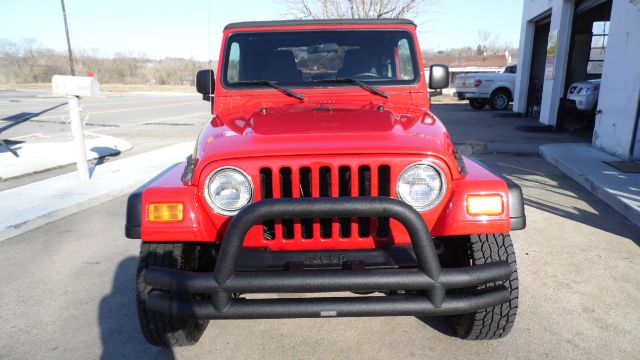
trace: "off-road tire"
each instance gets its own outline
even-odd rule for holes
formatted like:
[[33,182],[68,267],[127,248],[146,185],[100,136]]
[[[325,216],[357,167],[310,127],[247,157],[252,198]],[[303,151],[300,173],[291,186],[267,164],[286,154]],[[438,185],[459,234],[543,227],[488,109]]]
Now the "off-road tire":
[[469,103],[470,107],[476,110],[481,110],[487,105],[488,101],[489,100],[483,99],[469,99]]
[[[195,271],[202,267],[203,257],[203,248],[197,245],[177,243],[142,243],[138,263],[136,283],[136,294],[138,317],[142,332],[147,341],[152,345],[164,347],[184,346],[196,344],[208,326],[208,321],[200,321],[193,319],[178,318],[148,309],[146,305],[147,294],[152,288],[145,285],[143,279],[145,269],[154,266],[190,271]],[[207,268],[213,265],[207,264]]]
[[498,111],[502,111],[507,110],[510,102],[510,94],[505,90],[495,90],[491,95],[489,99],[489,106],[491,110]]
[[502,338],[508,334],[513,326],[517,315],[519,289],[516,259],[514,248],[509,234],[470,235],[466,241],[467,259],[469,265],[482,264],[499,261],[506,261],[512,266],[512,273],[508,280],[491,283],[467,290],[469,292],[481,292],[486,288],[499,285],[505,285],[510,293],[510,300],[506,303],[467,314],[452,316],[448,318],[457,336],[463,339],[474,340],[485,340]]

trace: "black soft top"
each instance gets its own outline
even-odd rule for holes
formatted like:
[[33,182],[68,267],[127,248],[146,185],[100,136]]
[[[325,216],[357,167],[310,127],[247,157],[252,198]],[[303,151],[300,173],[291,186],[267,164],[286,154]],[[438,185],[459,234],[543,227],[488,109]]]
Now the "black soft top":
[[406,19],[398,19],[382,18],[380,19],[325,19],[303,20],[287,20],[265,21],[255,21],[230,23],[224,29],[232,29],[256,27],[296,26],[313,25],[408,25],[417,26],[412,20]]

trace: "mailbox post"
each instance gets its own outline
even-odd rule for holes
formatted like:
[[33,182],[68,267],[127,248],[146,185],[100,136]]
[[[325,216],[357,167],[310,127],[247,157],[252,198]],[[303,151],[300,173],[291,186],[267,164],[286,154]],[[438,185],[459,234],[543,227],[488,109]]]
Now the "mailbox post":
[[80,113],[79,98],[82,96],[97,96],[99,91],[99,83],[92,77],[54,75],[52,79],[52,91],[53,95],[62,95],[67,97],[69,113],[74,144],[77,152],[76,156],[76,160],[79,177],[81,182],[85,182],[89,180],[89,175],[82,120]]

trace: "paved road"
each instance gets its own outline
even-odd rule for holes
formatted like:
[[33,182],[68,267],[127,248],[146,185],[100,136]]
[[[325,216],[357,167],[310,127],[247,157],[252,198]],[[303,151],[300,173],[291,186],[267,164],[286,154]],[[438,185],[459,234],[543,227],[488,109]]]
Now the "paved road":
[[[440,320],[429,320],[426,324],[413,317],[382,318],[213,321],[199,344],[194,347],[164,350],[147,345],[139,332],[135,311],[133,279],[139,242],[123,238],[125,198],[120,198],[0,243],[0,357],[10,359],[40,358],[81,359],[101,358],[110,359],[194,359],[229,358],[246,359],[297,358],[347,359],[430,358],[589,358],[634,359],[640,351],[638,324],[640,317],[640,231],[578,185],[536,155],[514,151],[515,155],[506,152],[479,154],[480,159],[521,184],[525,192],[528,229],[512,233],[520,270],[520,311],[514,330],[506,339],[487,342],[468,342],[455,339]],[[495,116],[489,111],[477,113],[456,105],[440,105],[434,109],[448,123],[453,135],[481,141],[495,135],[490,125],[514,121]],[[522,136],[505,127],[498,141],[514,142],[514,136]],[[470,135],[467,127],[477,126],[475,136]],[[550,139],[563,139],[562,135],[552,135]]]
[[[106,128],[130,127],[144,123],[170,125],[191,125],[190,119],[207,112],[207,103],[201,100],[199,94],[192,93],[104,93],[97,97],[82,97],[81,104],[84,116],[88,112],[87,130]],[[68,132],[68,126],[63,124],[62,117],[67,118],[66,97],[50,97],[46,92],[34,90],[22,91],[0,91],[0,118],[4,124],[27,118],[31,119],[6,133],[10,137],[27,135],[31,133],[40,131],[45,133]]]
[[[81,99],[81,107],[88,112],[89,117],[84,128],[87,132],[112,136],[126,140],[135,147],[118,156],[99,160],[102,163],[117,158],[123,158],[180,142],[191,141],[196,138],[202,126],[211,119],[208,103],[201,100],[200,95],[187,93],[156,94],[132,93],[123,94],[103,92],[101,96],[93,98],[87,97]],[[0,90],[0,139],[31,143],[41,142],[64,141],[71,139],[70,127],[66,121],[68,114],[65,98],[49,97],[50,91],[36,90],[6,91]],[[74,164],[56,170],[25,178],[18,178],[0,183],[0,191],[36,180],[76,170]],[[0,146],[0,152],[6,150]]]

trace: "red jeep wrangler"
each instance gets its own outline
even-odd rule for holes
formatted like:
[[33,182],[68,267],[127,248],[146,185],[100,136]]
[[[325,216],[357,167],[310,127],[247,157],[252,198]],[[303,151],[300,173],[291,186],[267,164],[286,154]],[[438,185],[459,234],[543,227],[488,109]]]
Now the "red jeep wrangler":
[[[225,27],[217,78],[210,69],[197,72],[197,90],[212,103],[212,121],[201,131],[194,154],[128,198],[126,237],[142,239],[137,276],[137,308],[143,333],[150,343],[164,347],[197,343],[210,319],[243,319],[388,316],[446,316],[462,339],[492,339],[505,336],[514,324],[519,296],[515,252],[508,232],[526,227],[522,193],[518,185],[487,170],[477,161],[459,155],[442,123],[431,113],[428,90],[448,87],[448,68],[433,64],[426,80],[414,22],[406,20],[378,19],[251,22],[231,24]],[[255,297],[261,293],[340,293],[329,297]]]

